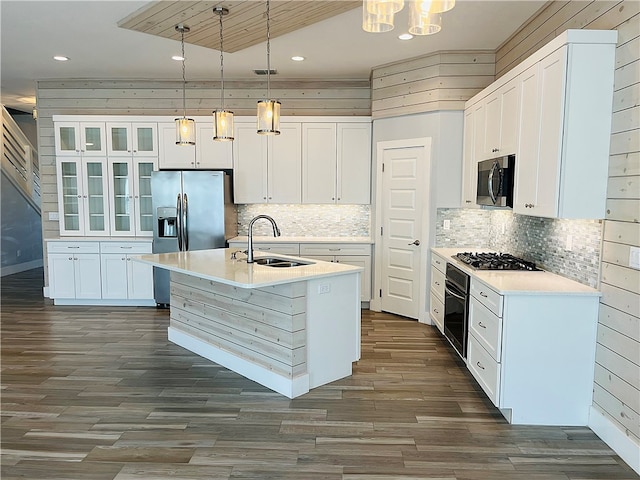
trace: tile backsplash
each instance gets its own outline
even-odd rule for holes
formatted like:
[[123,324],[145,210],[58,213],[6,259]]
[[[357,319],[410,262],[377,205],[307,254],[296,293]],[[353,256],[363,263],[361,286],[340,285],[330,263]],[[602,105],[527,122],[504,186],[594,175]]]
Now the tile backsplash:
[[[507,210],[459,209],[438,209],[436,232],[436,247],[474,246],[512,254],[534,262],[544,269],[593,287],[598,287],[602,228],[602,220],[575,220],[553,219],[519,215]],[[444,220],[450,220],[450,229],[444,230]]]
[[[284,236],[366,237],[370,237],[370,205],[319,205],[315,204],[303,205],[261,204],[249,204],[245,205],[238,205],[238,235],[248,235],[248,226],[252,218],[263,213],[273,217]],[[254,223],[254,235],[272,235],[271,223],[264,221]]]

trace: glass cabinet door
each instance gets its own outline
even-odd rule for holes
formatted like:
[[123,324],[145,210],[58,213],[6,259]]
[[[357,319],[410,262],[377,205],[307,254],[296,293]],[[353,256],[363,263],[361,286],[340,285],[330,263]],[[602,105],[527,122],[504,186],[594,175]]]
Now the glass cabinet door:
[[108,154],[110,156],[130,156],[132,152],[130,129],[130,124],[127,123],[123,124],[119,124],[107,123],[106,130],[107,128]]
[[81,166],[80,159],[75,158],[65,159],[58,158],[57,162],[58,178],[58,194],[60,218],[60,230],[62,235],[69,234],[84,234],[83,213],[83,207],[81,185]]
[[109,182],[111,197],[110,201],[111,211],[111,235],[133,235],[133,224],[132,185],[133,181],[131,167],[131,160],[119,160],[109,159],[109,165],[110,175]]
[[151,175],[155,168],[155,161],[148,161],[140,160],[135,164],[136,172],[135,184],[136,190],[134,194],[136,207],[135,210],[136,217],[135,226],[135,233],[139,236],[151,236],[153,233],[153,214],[151,192]]
[[86,202],[86,222],[85,235],[104,235],[109,233],[108,203],[107,192],[106,159],[89,160],[85,162],[85,174],[84,178],[85,190],[83,197]]
[[93,123],[80,123],[81,141],[81,152],[83,156],[106,156],[105,129],[105,123],[95,122]]
[[80,152],[78,125],[77,123],[56,123],[56,153],[59,155],[79,154]]
[[157,124],[132,124],[133,132],[133,151],[134,155],[143,156],[154,156],[158,155],[157,132]]

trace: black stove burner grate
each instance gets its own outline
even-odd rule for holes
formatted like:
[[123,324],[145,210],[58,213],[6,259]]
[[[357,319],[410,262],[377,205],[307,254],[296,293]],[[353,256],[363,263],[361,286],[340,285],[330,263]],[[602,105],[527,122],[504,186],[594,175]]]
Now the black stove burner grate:
[[455,255],[455,257],[464,263],[476,269],[483,270],[516,270],[539,271],[534,262],[527,261],[509,254],[499,253],[480,253],[462,252]]

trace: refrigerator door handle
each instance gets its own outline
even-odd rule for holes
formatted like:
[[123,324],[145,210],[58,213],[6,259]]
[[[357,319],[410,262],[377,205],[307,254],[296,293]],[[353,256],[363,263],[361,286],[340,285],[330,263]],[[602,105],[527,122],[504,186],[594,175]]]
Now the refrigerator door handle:
[[183,198],[183,209],[182,213],[183,217],[182,222],[183,238],[184,250],[187,251],[189,250],[189,244],[188,221],[188,215],[189,211],[188,206],[188,197],[186,193],[184,193]]
[[178,247],[178,251],[183,251],[182,238],[182,201],[181,194],[178,194],[177,199],[176,209],[177,217],[177,233]]

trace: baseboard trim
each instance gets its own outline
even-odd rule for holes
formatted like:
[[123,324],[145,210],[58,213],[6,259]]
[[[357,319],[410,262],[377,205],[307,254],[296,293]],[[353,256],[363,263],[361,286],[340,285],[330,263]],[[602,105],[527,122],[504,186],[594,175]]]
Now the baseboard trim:
[[43,267],[43,260],[39,259],[28,262],[12,265],[6,266],[1,268],[0,277],[2,277],[14,274],[19,273],[33,269]]
[[592,406],[590,412],[588,426],[633,469],[636,473],[640,474],[640,446],[634,440],[629,437],[612,421]]

